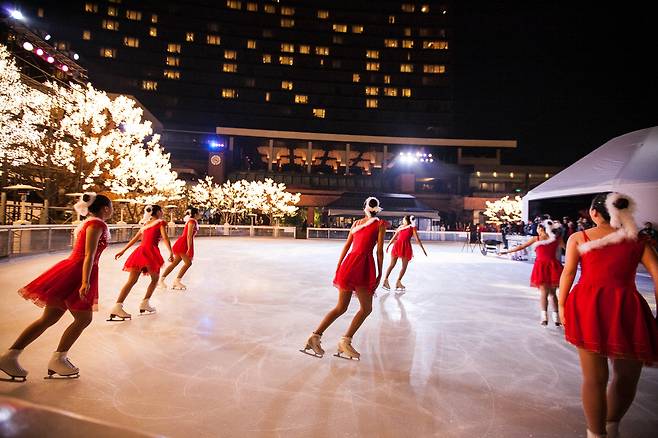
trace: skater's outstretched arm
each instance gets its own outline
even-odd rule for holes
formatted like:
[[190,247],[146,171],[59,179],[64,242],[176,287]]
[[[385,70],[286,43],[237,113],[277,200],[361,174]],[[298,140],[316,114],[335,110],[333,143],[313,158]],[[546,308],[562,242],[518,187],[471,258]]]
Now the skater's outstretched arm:
[[337,272],[339,269],[351,245],[353,240],[353,236],[351,232],[350,232],[341,253],[336,269]]
[[115,259],[119,259],[126,251],[140,239],[142,235],[142,233],[141,228],[132,239],[128,242],[124,248],[115,255]]
[[507,254],[519,251],[524,249],[530,246],[539,240],[537,236],[535,236],[523,244],[508,250],[504,250],[499,253],[500,254]]
[[384,254],[383,247],[386,230],[386,227],[382,226],[379,229],[377,247],[377,286],[375,287],[379,287],[382,275],[383,264]]
[[388,253],[388,251],[391,245],[397,240],[399,233],[399,231],[395,231],[394,235],[393,236],[390,240],[386,248],[386,252]]
[[419,236],[415,227],[413,229],[413,235],[420,246],[425,255],[427,256],[427,253]]
[[564,267],[559,282],[559,295],[558,300],[559,314],[562,320],[562,324],[566,326],[564,308],[567,297],[570,291],[576,276],[578,263],[580,258],[580,254],[578,249],[580,232],[571,236],[568,240],[566,252],[566,258]]
[[85,255],[83,264],[81,285],[78,293],[83,300],[85,298],[90,286],[90,277],[92,269],[94,257],[95,257],[100,237],[104,230],[99,226],[89,225],[85,232]]
[[[651,245],[651,242],[646,242],[643,254],[641,260],[641,262],[645,267],[651,276],[653,280],[654,284],[654,291],[657,308],[658,306],[658,256],[655,250]],[[657,311],[657,320],[658,318],[658,309]]]
[[166,225],[165,221],[162,221],[160,225],[160,230],[162,238],[170,254],[168,260],[169,262],[173,262],[174,258],[172,249],[171,244],[169,238],[167,234]]

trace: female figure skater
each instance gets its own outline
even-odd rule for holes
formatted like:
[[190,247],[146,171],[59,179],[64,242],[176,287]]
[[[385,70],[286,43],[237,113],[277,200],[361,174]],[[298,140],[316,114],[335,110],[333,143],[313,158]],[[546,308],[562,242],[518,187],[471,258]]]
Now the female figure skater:
[[548,322],[547,312],[548,308],[548,297],[550,296],[553,303],[553,307],[552,318],[556,326],[560,326],[561,324],[558,312],[558,303],[556,293],[556,289],[559,284],[561,272],[563,268],[559,258],[561,254],[561,248],[565,247],[564,240],[557,238],[553,230],[554,225],[551,220],[545,220],[537,226],[538,235],[523,244],[508,250],[501,251],[500,254],[507,254],[522,250],[534,244],[536,256],[531,276],[530,283],[531,287],[537,287],[540,291],[541,297],[540,301],[541,315],[540,321],[542,326],[547,326]]
[[177,290],[186,290],[186,286],[180,281],[191,265],[194,254],[194,238],[200,228],[197,221],[199,214],[199,210],[195,207],[191,207],[186,210],[185,221],[185,226],[182,234],[175,242],[172,249],[174,256],[173,262],[169,264],[161,276],[159,283],[159,287],[163,289],[168,289],[164,279],[182,260],[184,264],[173,282],[172,289]]
[[418,235],[416,227],[415,216],[411,215],[405,215],[403,219],[403,223],[396,231],[394,235],[387,245],[386,253],[392,244],[394,244],[391,254],[391,262],[387,270],[382,287],[386,290],[390,290],[388,279],[399,258],[402,260],[402,267],[397,280],[395,290],[396,292],[405,293],[406,287],[400,282],[406,272],[408,264],[413,256],[413,251],[410,238],[414,237],[427,257],[426,251]]
[[[365,217],[355,222],[352,227],[339,259],[335,277],[333,283],[339,292],[338,303],[323,319],[320,324],[308,339],[302,352],[306,353],[309,349],[313,351],[315,356],[322,357],[324,353],[320,343],[323,332],[340,316],[346,312],[354,290],[360,303],[360,309],[355,315],[345,335],[340,339],[335,356],[339,357],[343,354],[350,359],[360,359],[360,354],[351,345],[352,337],[372,310],[372,301],[373,295],[381,279],[383,260],[383,243],[387,222],[376,217],[381,210],[378,199],[369,196],[364,203]],[[377,244],[377,266],[376,270],[372,251]]]
[[173,261],[172,248],[166,230],[166,221],[162,220],[163,212],[159,205],[150,205],[145,208],[144,216],[142,220],[144,224],[137,234],[130,240],[122,250],[115,255],[115,259],[119,259],[125,252],[141,238],[141,243],[132,253],[126,261],[123,269],[130,273],[127,281],[120,293],[116,303],[112,309],[108,321],[131,319],[131,315],[123,310],[123,303],[131,290],[138,280],[140,273],[150,275],[151,279],[146,294],[139,307],[140,313],[154,313],[157,308],[150,306],[149,300],[158,284],[160,267],[165,263],[158,248],[159,240],[163,239],[170,254],[168,261]]
[[67,352],[92,320],[92,311],[97,311],[98,293],[98,261],[103,250],[107,247],[110,235],[105,221],[113,215],[112,203],[106,196],[93,193],[85,193],[73,208],[79,215],[88,217],[76,228],[72,252],[68,258],[58,263],[17,292],[25,298],[44,308],[42,316],[27,327],[16,340],[9,350],[0,356],[0,370],[10,376],[12,381],[25,381],[28,372],[19,365],[18,358],[24,348],[34,341],[48,328],[58,322],[67,310],[73,315],[74,320],[63,333],[58,346],[48,364],[48,375],[72,378],[79,377],[79,369],[70,362],[67,356]]
[[[587,437],[619,437],[619,423],[632,403],[643,364],[658,366],[658,323],[645,299],[637,291],[635,281],[636,271],[639,263],[643,264],[652,277],[658,302],[658,256],[646,241],[638,239],[637,230],[633,216],[634,203],[629,197],[616,193],[596,195],[588,211],[596,227],[575,233],[568,239],[565,268],[560,281],[560,307],[567,341],[578,347],[583,378],[582,389],[582,401],[588,427]],[[579,261],[581,265],[581,275],[578,283],[572,288]],[[612,379],[608,387],[609,371],[608,358],[612,365]]]

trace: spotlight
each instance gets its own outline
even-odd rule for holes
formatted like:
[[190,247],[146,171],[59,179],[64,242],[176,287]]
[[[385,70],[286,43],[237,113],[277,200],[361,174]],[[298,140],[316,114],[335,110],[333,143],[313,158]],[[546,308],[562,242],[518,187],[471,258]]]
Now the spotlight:
[[211,140],[208,144],[209,148],[215,150],[224,148],[224,144],[219,142],[215,140]]
[[27,42],[27,41],[23,43],[23,48],[28,51],[32,51],[34,49],[33,45],[29,42]]
[[53,63],[55,59],[51,56],[48,56],[46,59],[47,62],[49,63]]
[[43,38],[47,41],[51,39],[51,36],[52,35],[48,34]]
[[36,53],[38,56],[42,56],[44,55],[44,51],[40,48],[39,47],[36,51]]
[[73,58],[74,60],[78,60],[79,59],[79,55],[76,53],[74,53]]
[[22,12],[16,9],[15,9],[10,12],[11,19],[12,18],[18,20],[24,20],[25,17],[23,16]]

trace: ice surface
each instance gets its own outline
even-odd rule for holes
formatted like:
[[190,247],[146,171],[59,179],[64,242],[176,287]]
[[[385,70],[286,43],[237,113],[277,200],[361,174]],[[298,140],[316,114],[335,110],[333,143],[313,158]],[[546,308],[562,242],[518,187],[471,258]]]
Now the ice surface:
[[[188,291],[157,291],[152,301],[159,311],[154,315],[138,317],[138,307],[148,280],[141,279],[124,306],[135,318],[123,323],[104,321],[127,275],[112,255],[119,249],[111,246],[101,260],[101,310],[68,356],[82,370],[80,379],[69,381],[44,381],[47,361],[71,315],[67,315],[26,350],[20,361],[31,372],[25,384],[0,382],[1,394],[157,434],[180,437],[584,437],[585,426],[580,401],[580,371],[575,350],[564,341],[562,329],[539,326],[537,291],[528,286],[531,264],[461,251],[460,244],[428,244],[428,259],[417,249],[404,281],[408,291],[402,298],[379,290],[370,316],[352,342],[362,355],[361,363],[330,356],[358,306],[355,299],[348,312],[326,331],[322,343],[328,354],[320,360],[297,352],[323,315],[336,303],[336,292],[331,283],[342,242],[243,238],[198,238],[195,262],[185,278]],[[14,259],[0,264],[0,348],[8,347],[22,328],[39,315],[41,310],[20,298],[14,291],[66,255],[61,253]],[[627,437],[655,437],[658,429],[658,369],[644,369],[638,395],[621,427]],[[642,277],[638,285],[654,307],[651,281]]]

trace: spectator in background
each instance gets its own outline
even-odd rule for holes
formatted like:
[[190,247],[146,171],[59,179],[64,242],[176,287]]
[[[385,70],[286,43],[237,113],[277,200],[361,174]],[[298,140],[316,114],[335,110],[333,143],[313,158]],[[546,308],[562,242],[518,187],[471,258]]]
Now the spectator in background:
[[643,229],[639,231],[639,236],[648,239],[652,247],[658,250],[658,232],[653,228],[653,224],[650,222],[645,222]]

